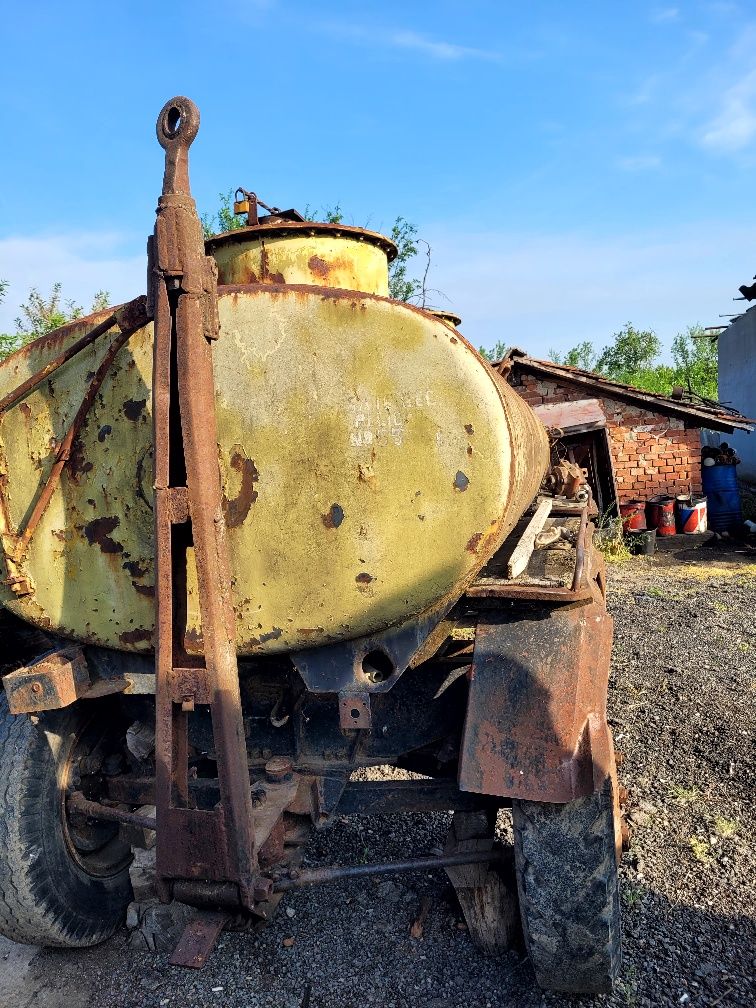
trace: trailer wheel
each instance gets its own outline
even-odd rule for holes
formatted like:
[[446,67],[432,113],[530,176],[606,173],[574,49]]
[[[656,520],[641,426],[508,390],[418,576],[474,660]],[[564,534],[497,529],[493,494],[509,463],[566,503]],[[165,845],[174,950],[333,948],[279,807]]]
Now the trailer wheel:
[[621,964],[621,925],[613,802],[611,781],[607,780],[601,792],[564,804],[555,804],[517,800],[513,801],[514,846],[520,911],[527,948],[539,984],[543,989],[573,993],[609,993]]
[[[103,751],[104,723],[96,703],[43,714],[35,725],[27,715],[10,715],[5,696],[0,694],[0,900],[0,933],[17,942],[67,948],[90,946],[110,937],[121,924],[131,895],[129,871],[130,852],[113,824],[69,819],[66,812],[66,789],[81,771],[82,760],[90,759],[89,768]],[[96,782],[97,774],[90,774],[88,781]]]

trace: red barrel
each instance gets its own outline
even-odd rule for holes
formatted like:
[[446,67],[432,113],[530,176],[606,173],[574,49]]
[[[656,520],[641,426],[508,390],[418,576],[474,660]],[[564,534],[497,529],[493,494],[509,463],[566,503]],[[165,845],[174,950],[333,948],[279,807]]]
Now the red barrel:
[[676,531],[674,504],[674,499],[670,496],[659,495],[648,500],[646,504],[646,514],[648,527],[656,530],[658,536],[667,536],[674,535]]
[[636,500],[619,504],[619,509],[622,520],[623,534],[632,531],[646,530],[646,519],[644,505],[642,501]]

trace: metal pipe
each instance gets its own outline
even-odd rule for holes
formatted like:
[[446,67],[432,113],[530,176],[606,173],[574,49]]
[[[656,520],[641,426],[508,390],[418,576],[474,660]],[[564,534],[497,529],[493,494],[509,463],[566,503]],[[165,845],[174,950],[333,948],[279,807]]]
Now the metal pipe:
[[113,313],[68,348],[50,360],[45,366],[3,397],[0,401],[0,414],[11,408],[29,392],[35,388],[46,378],[81,351],[90,345],[100,336],[112,328],[117,323],[117,315]]
[[294,878],[282,879],[273,883],[273,892],[281,892],[312,885],[345,879],[358,878],[375,875],[407,873],[463,865],[502,860],[502,855],[495,851],[487,852],[471,851],[445,856],[420,858],[403,861],[344,867],[336,867],[320,868],[301,872]]
[[81,792],[73,792],[68,798],[68,804],[70,809],[92,818],[101,820],[117,822],[135,826],[155,831],[157,827],[156,819],[135,813],[109,807],[87,799]]

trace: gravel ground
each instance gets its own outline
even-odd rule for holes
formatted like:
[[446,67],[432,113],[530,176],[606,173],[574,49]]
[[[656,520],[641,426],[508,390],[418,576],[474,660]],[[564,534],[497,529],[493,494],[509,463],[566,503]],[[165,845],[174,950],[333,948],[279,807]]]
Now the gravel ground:
[[[756,861],[750,840],[754,832],[754,654],[756,650],[756,568],[715,560],[689,566],[662,561],[636,561],[610,570],[611,608],[617,624],[609,705],[623,781],[628,790],[633,843],[622,869],[626,963],[614,994],[593,1003],[614,1006],[753,1006],[756,1002],[753,978],[756,943]],[[576,1004],[575,999],[541,993],[522,950],[493,960],[477,952],[464,928],[451,888],[440,874],[340,884],[289,894],[275,923],[259,935],[224,933],[208,966],[201,973],[168,967],[165,955],[130,950],[125,931],[99,948],[65,953],[0,944],[0,1005],[18,1008],[166,1008],[258,1006],[328,1008],[375,1005],[385,1008],[522,1008]],[[448,815],[347,820],[316,839],[308,853],[311,863],[386,859],[426,853],[444,841]],[[421,940],[411,938],[410,928],[425,898],[431,901]],[[506,812],[501,814],[502,833],[509,831]]]

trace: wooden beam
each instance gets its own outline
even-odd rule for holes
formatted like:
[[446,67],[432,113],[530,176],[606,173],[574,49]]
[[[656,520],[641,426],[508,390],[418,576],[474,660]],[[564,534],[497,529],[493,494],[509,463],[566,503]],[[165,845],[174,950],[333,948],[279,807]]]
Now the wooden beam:
[[534,549],[535,539],[542,529],[551,512],[552,502],[547,499],[540,504],[517,545],[513,551],[507,563],[507,578],[512,579],[518,577],[526,568]]

